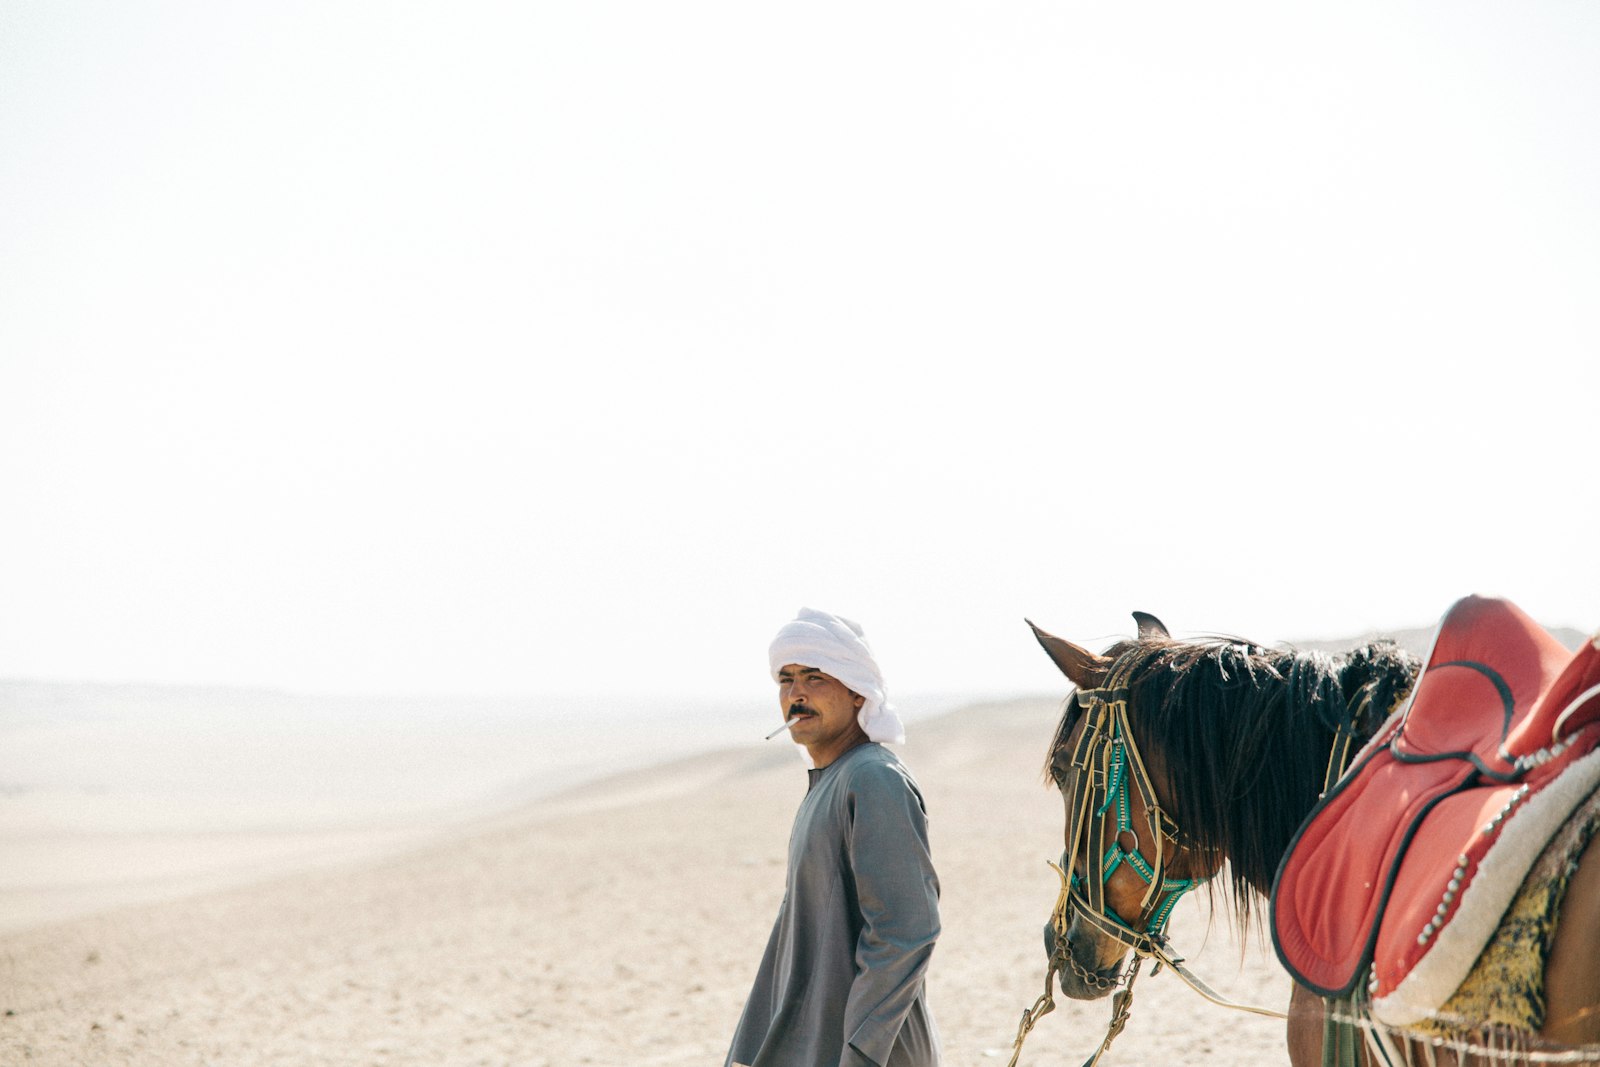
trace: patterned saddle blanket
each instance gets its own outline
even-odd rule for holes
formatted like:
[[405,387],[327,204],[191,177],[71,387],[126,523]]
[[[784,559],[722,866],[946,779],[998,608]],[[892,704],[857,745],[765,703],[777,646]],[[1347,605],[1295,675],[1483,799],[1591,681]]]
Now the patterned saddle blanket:
[[1326,997],[1348,996],[1366,974],[1373,1017],[1397,1027],[1417,1023],[1439,1009],[1465,978],[1545,845],[1600,782],[1600,634],[1573,653],[1507,600],[1467,596],[1445,613],[1414,691],[1352,761],[1351,767],[1308,816],[1280,867],[1272,896],[1273,940],[1279,959],[1296,980]]

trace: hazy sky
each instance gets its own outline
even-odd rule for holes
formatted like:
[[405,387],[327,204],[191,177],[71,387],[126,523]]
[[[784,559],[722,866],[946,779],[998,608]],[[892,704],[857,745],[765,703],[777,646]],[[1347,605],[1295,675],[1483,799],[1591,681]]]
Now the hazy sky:
[[765,694],[765,642],[804,603],[860,618],[895,689],[1050,689],[1056,681],[1021,617],[1095,645],[1127,632],[1136,607],[1183,631],[1228,631],[1271,641],[1431,623],[1459,594],[1497,591],[1551,624],[1600,627],[1596,484],[1600,338],[1600,7],[1590,4],[825,3],[8,3],[0,26],[0,677],[263,684],[315,691]]

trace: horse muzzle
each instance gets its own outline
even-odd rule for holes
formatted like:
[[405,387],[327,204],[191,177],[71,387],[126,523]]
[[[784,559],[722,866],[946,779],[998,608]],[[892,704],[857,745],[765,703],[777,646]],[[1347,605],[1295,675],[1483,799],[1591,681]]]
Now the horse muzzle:
[[1063,995],[1075,1000],[1093,1000],[1103,998],[1121,984],[1124,948],[1118,945],[1116,954],[1108,962],[1095,957],[1094,946],[1098,939],[1072,936],[1072,929],[1064,938],[1058,935],[1053,923],[1046,923],[1043,929],[1045,949],[1057,974],[1057,982]]

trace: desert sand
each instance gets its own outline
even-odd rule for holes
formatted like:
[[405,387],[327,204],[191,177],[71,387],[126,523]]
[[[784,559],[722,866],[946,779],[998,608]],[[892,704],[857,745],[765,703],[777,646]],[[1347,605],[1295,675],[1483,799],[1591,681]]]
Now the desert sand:
[[[783,740],[757,741],[763,723],[752,723],[752,744],[607,779],[381,853],[354,848],[348,861],[284,870],[245,885],[139,904],[135,884],[122,906],[0,933],[0,1063],[11,1065],[485,1065],[719,1065],[781,897],[787,832],[806,783],[803,768]],[[949,1065],[1006,1064],[1019,1016],[1044,988],[1041,928],[1057,888],[1046,861],[1060,852],[1060,799],[1040,782],[1043,749],[1058,711],[1051,699],[1019,699],[911,722],[903,753],[928,799],[945,928],[932,964],[929,990]],[[1132,1021],[1101,1063],[1272,1064],[1285,1062],[1282,1022],[1209,1005],[1171,974],[1146,975],[1136,985]],[[1185,903],[1173,920],[1173,939],[1200,976],[1232,998],[1282,1009],[1290,986],[1268,949],[1252,937],[1245,945],[1199,900]],[[1028,1038],[1023,1064],[1080,1065],[1099,1043],[1111,1008],[1103,1002],[1063,1002]]]

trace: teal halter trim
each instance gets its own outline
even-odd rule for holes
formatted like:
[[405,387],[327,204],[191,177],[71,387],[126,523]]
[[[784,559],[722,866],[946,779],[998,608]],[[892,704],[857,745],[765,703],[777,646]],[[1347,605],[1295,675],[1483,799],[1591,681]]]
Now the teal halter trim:
[[[1157,891],[1155,903],[1146,926],[1146,933],[1157,935],[1162,934],[1174,908],[1183,895],[1203,883],[1206,879],[1178,879],[1162,878]],[[1128,852],[1118,844],[1114,843],[1106,849],[1101,862],[1101,881],[1107,882],[1119,866],[1125,864],[1135,871],[1147,885],[1155,881],[1158,875],[1144,857],[1138,851]],[[1105,918],[1131,931],[1130,927],[1112,912],[1106,911]],[[1079,878],[1074,872],[1073,881],[1080,882]]]
[[[1111,738],[1110,769],[1108,775],[1106,799],[1097,810],[1097,816],[1103,816],[1114,804],[1116,811],[1116,827],[1119,836],[1124,833],[1136,834],[1132,825],[1127,774],[1127,763],[1124,740],[1119,734]],[[1157,891],[1157,899],[1147,927],[1149,932],[1159,934],[1181,896],[1199,885],[1203,879],[1163,879]],[[1119,866],[1125,863],[1136,872],[1148,886],[1159,877],[1141,852],[1125,850],[1119,841],[1113,841],[1106,849],[1101,860],[1101,882],[1108,881]]]

